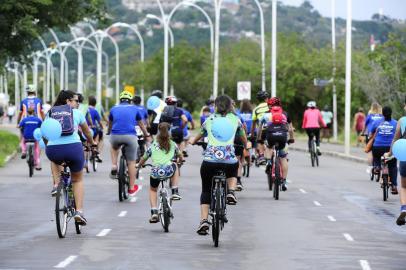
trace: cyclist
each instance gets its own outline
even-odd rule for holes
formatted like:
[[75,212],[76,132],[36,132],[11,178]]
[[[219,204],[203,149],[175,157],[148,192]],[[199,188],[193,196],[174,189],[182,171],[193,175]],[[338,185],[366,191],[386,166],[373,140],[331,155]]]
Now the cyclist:
[[[371,106],[365,121],[365,125],[364,129],[362,133],[366,135],[366,145],[372,136],[372,129],[376,122],[379,122],[383,120],[382,109],[381,105],[376,102],[372,102]],[[371,169],[372,171],[373,166],[373,158],[372,153],[368,153],[368,158],[369,166],[367,170],[369,174]]]
[[[241,123],[236,115],[232,113],[232,101],[230,97],[223,95],[217,97],[215,101],[216,112],[207,118],[201,128],[201,132],[189,142],[193,145],[198,141],[207,133],[208,138],[208,144],[206,149],[203,153],[203,160],[200,171],[202,182],[202,191],[200,199],[201,209],[201,221],[196,233],[207,236],[209,228],[208,216],[211,197],[212,178],[215,176],[218,170],[224,171],[227,178],[228,185],[227,204],[234,205],[238,202],[234,192],[235,191],[238,166],[238,161],[235,155],[234,148],[234,140],[235,134],[241,137],[246,145],[246,137]],[[222,138],[221,130],[213,130],[213,123],[219,118],[221,120],[226,119],[230,126],[223,127],[230,130],[231,138]]]
[[35,129],[40,127],[42,123],[41,119],[35,116],[34,115],[34,109],[29,107],[28,112],[28,116],[21,121],[19,125],[23,135],[22,142],[22,154],[21,158],[24,159],[26,158],[26,154],[27,150],[26,143],[27,141],[31,141],[35,142],[34,147],[34,161],[35,169],[37,170],[41,170],[40,159],[40,149],[38,141],[34,140],[33,134]]
[[[89,96],[88,99],[88,105],[89,103],[88,111],[91,121],[88,121],[88,125],[90,126],[93,131],[93,138],[95,142],[99,145],[99,139],[100,129],[102,134],[103,132],[103,124],[101,121],[101,117],[99,113],[95,108],[96,104],[96,98],[93,96]],[[97,153],[96,157],[96,161],[99,162],[103,162]],[[100,153],[100,149],[96,149],[99,151]]]
[[186,144],[190,137],[188,123],[190,123],[191,127],[190,129],[193,130],[195,129],[195,123],[192,116],[190,112],[184,108],[183,107],[183,100],[179,98],[178,97],[177,106],[177,107],[181,109],[186,117],[187,121],[187,123],[183,129],[183,135],[184,139],[182,143],[182,148],[184,149],[182,153],[184,157],[187,157],[188,155],[186,151],[187,144]]
[[67,90],[62,90],[59,94],[54,105],[46,116],[48,117],[52,117],[54,112],[59,113],[63,112],[69,119],[63,123],[73,123],[68,125],[63,125],[61,137],[55,140],[47,141],[46,154],[51,163],[52,172],[55,185],[56,187],[59,182],[62,169],[60,165],[63,163],[67,164],[70,170],[73,185],[73,189],[76,205],[76,211],[74,217],[75,221],[82,225],[88,224],[83,214],[83,196],[84,192],[83,179],[83,171],[84,161],[83,148],[77,131],[79,125],[92,147],[96,146],[91,135],[90,130],[85,120],[84,115],[76,108],[78,101],[78,97],[73,91]]
[[326,128],[326,125],[322,117],[322,115],[318,108],[316,106],[316,102],[314,101],[309,101],[307,104],[307,109],[305,110],[302,124],[302,128],[305,129],[308,136],[308,142],[309,152],[311,148],[311,140],[315,135],[316,143],[316,150],[318,155],[321,155],[320,148],[320,127]]
[[[238,136],[235,136],[234,143],[235,154],[238,160],[238,167],[237,178],[236,191],[241,191],[243,190],[243,186],[241,178],[242,178],[242,173],[244,158],[244,151],[245,149],[243,140]],[[235,103],[233,100],[232,103],[233,113],[238,117],[242,124],[243,128],[246,134],[246,132],[247,128],[243,118],[241,116],[238,109],[235,108]]]
[[[147,109],[143,106],[141,104],[141,97],[137,95],[135,95],[132,101],[134,105],[139,112],[142,117],[142,121],[147,130],[148,130],[149,126],[148,119],[148,113]],[[139,153],[138,157],[140,157],[144,155],[145,149],[145,139],[144,139],[142,131],[138,125],[135,127],[138,138]],[[139,162],[138,158],[137,157],[137,162]]]
[[[392,109],[386,106],[382,109],[382,113],[384,117],[384,119],[380,121],[376,121],[374,125],[371,130],[372,134],[376,133],[372,149],[373,161],[373,165],[375,169],[381,169],[381,158],[385,153],[390,151],[390,147],[395,134],[397,124],[396,120],[392,119]],[[392,184],[391,189],[391,194],[398,194],[397,187],[397,161],[394,157],[392,160],[388,161],[388,167],[390,180]]]
[[163,111],[166,106],[166,104],[162,99],[162,95],[163,95],[161,90],[154,90],[151,94],[151,96],[155,96],[159,98],[160,100],[160,105],[156,108],[153,110],[148,110],[149,119],[150,125],[149,124],[150,128],[149,131],[151,135],[156,135],[158,130],[158,125],[160,121],[161,115]]
[[142,121],[142,117],[136,107],[130,103],[133,97],[131,93],[127,91],[121,92],[119,98],[121,102],[110,110],[108,134],[110,134],[111,152],[112,165],[110,177],[114,179],[117,177],[117,166],[119,150],[122,145],[126,145],[126,156],[130,183],[128,192],[130,196],[134,196],[138,190],[139,186],[135,184],[136,174],[135,161],[137,157],[137,146],[138,148],[135,126],[138,125],[141,129],[145,138],[150,136],[146,130]]
[[169,130],[171,125],[165,122],[164,122],[159,124],[158,129],[158,134],[155,141],[151,145],[145,153],[137,167],[137,171],[150,158],[152,159],[153,167],[151,170],[150,181],[150,189],[149,193],[150,197],[151,213],[150,223],[155,223],[159,221],[157,206],[157,192],[161,177],[170,178],[172,190],[172,194],[171,198],[174,200],[179,200],[182,198],[179,194],[177,185],[179,176],[176,172],[178,168],[176,162],[172,162],[174,158],[181,159],[181,154],[175,143],[170,138]]
[[256,139],[255,132],[256,128],[259,123],[259,121],[262,117],[264,113],[269,112],[269,109],[267,104],[267,100],[269,96],[269,94],[265,91],[259,91],[257,94],[257,98],[261,103],[256,107],[255,108],[252,115],[252,124],[250,133],[251,135],[251,141],[256,142],[257,142],[256,153],[257,151],[258,156],[258,160],[259,164],[263,163],[265,161],[264,154],[265,149],[264,144],[265,137],[257,138]]
[[281,100],[277,97],[272,98],[268,99],[267,103],[269,107],[270,112],[263,115],[260,121],[261,125],[261,129],[259,133],[264,133],[266,140],[266,147],[265,156],[267,160],[267,164],[266,171],[268,173],[272,165],[273,151],[271,151],[272,147],[278,142],[279,157],[282,170],[282,190],[285,191],[287,190],[287,185],[286,181],[288,172],[287,143],[294,143],[294,137],[293,126],[291,120],[286,112],[282,108]]

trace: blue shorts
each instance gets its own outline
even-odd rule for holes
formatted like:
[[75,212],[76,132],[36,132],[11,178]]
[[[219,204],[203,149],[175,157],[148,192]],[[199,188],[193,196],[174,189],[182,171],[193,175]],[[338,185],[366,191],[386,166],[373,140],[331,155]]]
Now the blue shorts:
[[406,161],[400,161],[399,164],[399,170],[401,177],[406,177]]
[[78,143],[66,144],[46,146],[46,154],[49,160],[59,165],[63,163],[67,164],[71,172],[79,172],[83,170],[85,160],[84,159],[84,155],[82,143]]

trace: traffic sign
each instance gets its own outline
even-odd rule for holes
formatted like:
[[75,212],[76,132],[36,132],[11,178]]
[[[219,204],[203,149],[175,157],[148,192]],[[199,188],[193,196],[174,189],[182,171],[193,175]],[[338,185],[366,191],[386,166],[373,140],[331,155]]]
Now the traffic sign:
[[246,99],[250,100],[251,98],[251,82],[249,81],[242,81],[237,83],[237,99],[240,100]]

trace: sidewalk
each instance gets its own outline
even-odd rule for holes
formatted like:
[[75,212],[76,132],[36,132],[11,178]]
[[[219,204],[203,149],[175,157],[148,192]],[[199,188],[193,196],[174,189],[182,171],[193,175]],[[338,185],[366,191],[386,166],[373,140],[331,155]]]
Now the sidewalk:
[[[351,147],[350,151],[350,155],[346,155],[344,152],[344,145],[332,143],[322,142],[320,146],[320,149],[323,155],[326,155],[336,157],[361,163],[367,163],[367,156],[362,147]],[[303,140],[298,140],[288,148],[296,151],[307,152],[308,150],[307,141]]]

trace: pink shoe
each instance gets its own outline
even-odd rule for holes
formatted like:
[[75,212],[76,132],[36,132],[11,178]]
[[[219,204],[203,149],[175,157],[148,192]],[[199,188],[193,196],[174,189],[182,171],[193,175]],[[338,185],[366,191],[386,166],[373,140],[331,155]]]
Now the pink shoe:
[[129,189],[128,192],[129,196],[135,196],[138,191],[139,191],[139,187],[138,185],[134,185],[133,189]]

